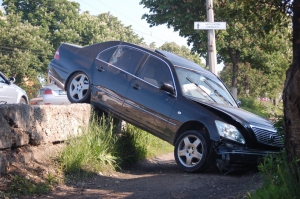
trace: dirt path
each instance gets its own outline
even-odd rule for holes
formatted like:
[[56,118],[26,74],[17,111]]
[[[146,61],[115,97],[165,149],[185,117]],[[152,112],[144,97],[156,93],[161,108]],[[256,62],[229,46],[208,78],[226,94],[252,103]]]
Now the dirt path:
[[120,172],[115,172],[109,176],[105,176],[100,174],[85,181],[72,183],[58,186],[54,191],[49,194],[35,198],[70,198],[74,199],[83,198],[93,199],[100,198],[154,198],[152,199],[161,198],[167,199],[178,198],[214,198],[219,199],[224,198],[228,199],[239,198],[245,198],[246,193],[255,190],[259,184],[261,180],[259,173],[250,171],[245,173],[223,175],[217,170],[212,169],[200,174],[188,174],[179,169],[175,163],[173,154],[167,154],[156,158],[145,161],[127,170]]

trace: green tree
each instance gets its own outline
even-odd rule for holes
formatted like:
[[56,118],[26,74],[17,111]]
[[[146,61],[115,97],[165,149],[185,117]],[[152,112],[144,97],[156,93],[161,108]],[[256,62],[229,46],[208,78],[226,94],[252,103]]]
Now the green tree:
[[[293,28],[293,59],[292,64],[287,71],[283,97],[284,107],[284,122],[285,144],[288,161],[291,162],[296,159],[298,165],[295,167],[291,163],[291,172],[299,186],[300,184],[300,179],[295,175],[297,170],[299,173],[300,167],[300,119],[300,92],[299,88],[300,72],[300,0],[296,0],[292,1],[287,1],[292,3],[293,19],[292,18]],[[284,12],[291,10],[289,9],[284,9]]]
[[[253,69],[249,63],[241,63],[239,67],[238,83],[237,85],[238,89],[239,97],[258,97],[260,96],[265,97],[265,91],[263,86],[257,86],[260,85],[265,85],[267,81],[266,75],[264,75],[264,73],[258,69]],[[227,86],[228,88],[231,84],[232,70],[232,65],[228,63],[220,73],[220,77]]]
[[[261,1],[249,0],[239,0],[237,1],[223,0],[214,2],[215,21],[227,21],[226,31],[216,31],[216,39],[218,55],[218,61],[232,62],[232,76],[231,85],[233,93],[236,98],[237,82],[240,61],[241,62],[251,61],[257,57],[253,56],[261,49],[269,49],[264,37],[271,31],[277,28],[278,23],[285,24],[288,22],[288,17],[283,14],[276,14],[276,5],[265,3]],[[195,31],[193,28],[194,21],[206,21],[206,6],[204,0],[199,1],[191,0],[141,0],[140,4],[143,4],[145,8],[149,8],[151,13],[142,15],[151,26],[166,24],[169,28],[173,27],[175,31],[178,31],[181,36],[187,37],[188,45],[192,45],[192,50],[199,53],[204,58],[207,54],[207,36],[206,31]],[[282,34],[280,31],[278,34]]]
[[199,55],[196,54],[191,52],[190,49],[185,46],[181,46],[181,47],[174,42],[166,42],[160,47],[159,48],[159,49],[171,52],[183,57],[184,57],[198,64],[203,67],[204,67],[204,65],[201,60]]
[[79,3],[69,1],[65,0],[33,0],[3,0],[2,5],[7,13],[7,14],[14,13],[20,15],[23,22],[27,21],[34,26],[40,26],[44,28],[48,33],[45,37],[53,46],[52,51],[54,52],[61,42],[72,42],[81,40],[76,31],[73,31],[78,27],[79,11]]
[[[1,17],[0,22],[0,70],[8,76],[13,76],[17,78],[16,84],[24,88],[28,91],[28,95],[31,97],[36,94],[37,87],[41,87],[38,83],[37,76],[46,73],[48,61],[50,56],[53,57],[52,52],[48,50],[51,48],[49,42],[45,41],[43,37],[47,34],[43,28],[33,26],[27,22],[23,23],[22,24],[20,16],[12,14]],[[36,85],[35,88],[32,84],[32,81]]]

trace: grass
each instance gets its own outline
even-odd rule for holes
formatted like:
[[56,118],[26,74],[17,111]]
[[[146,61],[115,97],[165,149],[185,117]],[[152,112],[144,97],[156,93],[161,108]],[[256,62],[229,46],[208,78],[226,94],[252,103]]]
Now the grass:
[[[300,171],[296,161],[292,163],[288,163],[286,157],[285,152],[282,152],[281,154],[269,156],[265,158],[263,163],[259,165],[259,171],[264,175],[264,181],[263,186],[258,189],[252,194],[248,194],[248,198],[253,199],[296,199],[300,198],[300,191],[299,187],[300,183],[296,181],[300,178]],[[297,168],[292,176],[290,170],[292,164],[293,168]]]
[[283,115],[283,104],[281,103],[278,104],[278,106],[274,106],[271,102],[268,102],[260,101],[254,98],[241,98],[242,105],[242,109],[244,109],[248,111],[258,115],[265,118],[272,119],[275,117],[275,118],[281,115]]
[[[82,134],[79,136],[70,138],[65,144],[64,148],[56,158],[55,163],[57,163],[59,167],[59,172],[65,173],[65,182],[72,181],[88,177],[100,172],[105,173],[120,169],[125,166],[129,166],[143,159],[153,157],[161,154],[168,153],[173,151],[173,146],[162,140],[144,131],[129,124],[127,124],[123,130],[119,131],[114,125],[113,118],[104,116],[100,117],[99,118],[95,113],[87,129],[81,129]],[[52,175],[49,173],[38,182],[34,179],[27,176],[15,175],[11,176],[11,181],[9,185],[9,189],[6,193],[0,192],[0,199],[3,193],[5,197],[17,197],[21,195],[37,196],[49,192],[54,184],[61,178]]]
[[131,165],[145,158],[152,157],[156,155],[169,152],[173,150],[173,146],[146,132],[129,124],[126,125],[124,131],[119,132],[115,126],[112,117],[107,117],[103,116],[100,118],[95,115],[88,128],[89,129],[84,130],[82,135],[78,137],[75,137],[69,140],[67,145],[58,158],[58,162],[65,173],[80,174],[85,174],[109,171],[120,169],[123,166]]
[[[300,181],[299,183],[300,175],[299,160],[295,160],[291,163],[288,162],[284,151],[279,154],[272,155],[265,157],[263,162],[258,167],[260,172],[264,177],[263,185],[260,187],[252,194],[248,193],[248,199],[296,199],[300,198]],[[275,126],[277,129],[279,135],[284,135],[283,126],[284,125],[283,118],[282,104],[275,106],[269,102],[261,102],[255,99],[242,99],[242,108],[249,111],[266,118],[271,119],[275,122]],[[294,167],[293,174],[289,170]]]
[[3,198],[16,198],[21,195],[25,195],[34,196],[44,194],[48,192],[52,189],[52,185],[57,183],[57,180],[55,176],[49,173],[46,177],[41,180],[38,181],[30,176],[30,175],[26,176],[18,175],[19,174],[11,175],[10,176],[10,184],[8,190],[8,192],[4,194],[6,196]]

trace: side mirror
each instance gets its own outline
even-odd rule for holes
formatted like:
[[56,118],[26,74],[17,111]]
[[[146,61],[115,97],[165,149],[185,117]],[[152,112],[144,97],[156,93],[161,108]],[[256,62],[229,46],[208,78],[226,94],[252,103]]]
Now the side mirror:
[[15,78],[14,77],[10,77],[9,79],[11,83],[14,83],[15,82]]
[[162,86],[161,84],[160,89],[169,93],[173,95],[175,94],[174,87],[170,84],[166,83],[162,83]]
[[239,108],[240,107],[242,106],[242,102],[240,100],[236,100],[236,102]]

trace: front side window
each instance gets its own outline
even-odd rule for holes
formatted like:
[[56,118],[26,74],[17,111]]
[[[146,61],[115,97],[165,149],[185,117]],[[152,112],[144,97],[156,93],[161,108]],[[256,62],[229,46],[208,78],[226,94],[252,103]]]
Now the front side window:
[[175,69],[180,83],[182,92],[184,96],[195,98],[199,100],[232,106],[237,106],[235,101],[221,81],[216,78],[211,78],[197,71],[194,71],[178,67]]
[[144,55],[144,53],[140,51],[136,50],[132,48],[121,46],[115,51],[109,62],[111,64],[127,72],[132,73],[133,73],[138,65],[140,65],[141,62]]
[[172,76],[168,66],[167,65],[167,64],[160,60],[151,56],[150,56],[144,65],[142,70],[139,76],[140,76],[140,78],[158,87],[162,85],[162,83],[167,83],[173,85]]

